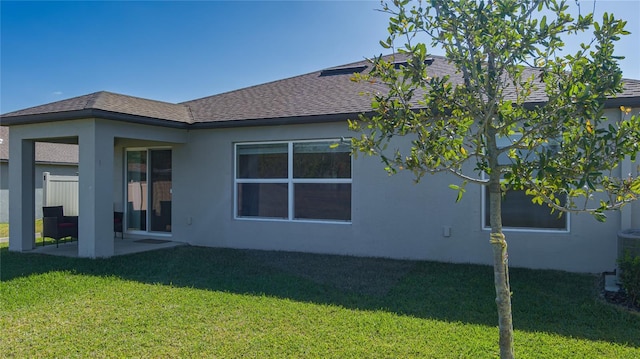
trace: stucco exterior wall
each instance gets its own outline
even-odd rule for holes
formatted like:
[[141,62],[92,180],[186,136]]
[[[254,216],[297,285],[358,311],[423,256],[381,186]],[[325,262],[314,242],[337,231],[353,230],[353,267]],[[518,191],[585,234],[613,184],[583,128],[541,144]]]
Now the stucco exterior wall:
[[[172,149],[172,221],[170,238],[175,241],[203,246],[293,251],[443,261],[448,262],[490,264],[492,259],[488,230],[482,229],[482,187],[469,185],[462,201],[455,203],[456,192],[448,189],[448,184],[460,182],[450,175],[440,174],[426,177],[416,185],[410,172],[388,176],[378,158],[360,155],[352,161],[352,221],[348,223],[331,223],[250,219],[235,219],[233,211],[234,193],[234,143],[251,142],[326,139],[354,136],[345,123],[335,123],[239,128],[183,130],[103,120],[87,119],[66,122],[19,126],[11,132],[18,138],[75,138],[80,144],[80,224],[83,238],[94,239],[78,251],[88,257],[113,255],[111,209],[124,210],[124,155],[127,148],[168,147]],[[625,212],[611,212],[606,223],[597,222],[589,215],[571,215],[569,232],[507,231],[511,266],[518,267],[558,269],[579,272],[600,272],[614,269],[616,258],[616,235],[623,225],[640,226],[640,203],[626,207]],[[611,110],[608,114],[612,120],[620,119],[620,111]],[[637,174],[637,164],[628,163],[628,170]],[[29,248],[26,242],[12,248],[18,250]],[[113,156],[107,153],[113,147]],[[154,237],[152,232],[144,237]],[[27,213],[19,212],[26,219]]]
[[[187,144],[174,149],[173,190],[173,239],[196,245],[222,247],[297,251],[471,263],[491,264],[491,249],[488,242],[489,232],[482,229],[481,187],[470,185],[461,202],[455,203],[456,192],[448,189],[448,184],[458,182],[455,178],[442,174],[425,177],[419,184],[414,184],[411,174],[403,173],[389,177],[378,159],[360,155],[353,163],[352,206],[352,222],[348,224],[234,219],[233,206],[234,185],[233,180],[234,142],[321,139],[353,136],[344,123],[322,124],[189,131]],[[620,227],[620,212],[613,212],[606,223],[599,223],[587,214],[571,215],[569,233],[507,231],[511,265],[517,267],[544,268],[583,272],[597,272],[615,269],[616,251],[616,234]],[[444,236],[445,228],[450,228],[450,236]],[[636,224],[638,215],[636,211],[632,218]]]
[[140,125],[108,120],[88,118],[84,119],[13,126],[10,133],[10,142],[12,157],[9,180],[11,190],[10,203],[10,236],[9,251],[23,251],[32,249],[34,245],[33,221],[35,208],[27,204],[36,202],[34,193],[29,189],[35,187],[33,169],[34,141],[61,140],[79,145],[79,214],[78,237],[78,256],[91,258],[108,257],[114,255],[113,220],[113,210],[123,198],[117,195],[122,184],[122,161],[117,159],[115,149],[117,141],[132,138],[141,143],[183,143],[186,139],[186,130],[181,130],[162,127]]

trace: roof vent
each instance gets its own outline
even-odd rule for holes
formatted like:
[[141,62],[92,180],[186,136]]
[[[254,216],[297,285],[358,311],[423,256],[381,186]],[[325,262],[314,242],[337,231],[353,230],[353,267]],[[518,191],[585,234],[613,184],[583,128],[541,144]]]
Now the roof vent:
[[365,70],[368,66],[366,65],[362,65],[360,66],[354,66],[336,67],[328,69],[322,70],[320,74],[320,76],[344,75],[346,74],[351,75],[355,73],[359,73]]
[[[393,63],[395,69],[398,69],[403,66],[406,66],[408,62],[406,60],[404,61],[398,61]],[[428,66],[430,66],[434,61],[434,59],[432,58],[428,58],[423,62]]]

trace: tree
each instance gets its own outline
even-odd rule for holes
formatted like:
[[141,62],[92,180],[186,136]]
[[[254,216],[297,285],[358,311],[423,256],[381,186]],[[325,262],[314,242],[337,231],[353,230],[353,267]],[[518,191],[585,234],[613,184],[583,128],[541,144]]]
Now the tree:
[[[422,1],[394,0],[391,5],[383,2],[381,10],[390,15],[389,37],[379,43],[386,49],[391,49],[395,55],[374,57],[371,73],[355,75],[355,80],[382,83],[385,92],[372,94],[373,113],[349,122],[350,128],[361,133],[352,139],[353,152],[380,156],[390,174],[403,170],[412,170],[417,181],[429,173],[446,172],[456,175],[462,183],[449,185],[461,198],[468,182],[488,187],[490,208],[490,242],[493,253],[494,281],[499,322],[501,358],[514,357],[510,283],[508,274],[507,243],[502,229],[501,198],[508,190],[525,190],[535,203],[548,206],[551,212],[561,216],[564,212],[588,211],[601,221],[605,220],[605,211],[618,209],[640,195],[640,178],[620,173],[618,164],[627,157],[634,161],[640,145],[640,117],[628,115],[631,109],[622,106],[623,119],[612,123],[604,117],[605,101],[622,92],[622,75],[614,51],[614,44],[625,31],[625,23],[606,13],[600,23],[594,21],[592,14],[572,18],[564,1],[550,0],[440,0]],[[457,71],[458,78],[430,76],[428,47],[418,39],[428,34],[432,46],[444,49],[447,58]],[[560,55],[564,44],[562,38],[591,30],[594,38],[573,54]],[[391,148],[393,138],[408,136],[411,146],[406,152]],[[396,41],[403,41],[402,47],[396,48]],[[540,94],[547,100],[539,101]]]

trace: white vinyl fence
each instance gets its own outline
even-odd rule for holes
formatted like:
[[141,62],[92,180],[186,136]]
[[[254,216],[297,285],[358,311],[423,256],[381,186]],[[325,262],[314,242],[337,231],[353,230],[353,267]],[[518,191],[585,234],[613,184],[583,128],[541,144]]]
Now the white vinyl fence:
[[57,206],[62,205],[64,208],[64,215],[69,216],[77,216],[79,204],[78,197],[78,176],[51,175],[50,172],[43,172],[43,196],[42,200],[43,206]]

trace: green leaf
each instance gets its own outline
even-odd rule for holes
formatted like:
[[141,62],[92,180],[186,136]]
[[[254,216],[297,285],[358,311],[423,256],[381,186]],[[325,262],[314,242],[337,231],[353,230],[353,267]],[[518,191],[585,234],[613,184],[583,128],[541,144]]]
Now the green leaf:
[[604,213],[600,212],[594,212],[593,215],[596,220],[600,222],[606,222],[607,217]]

